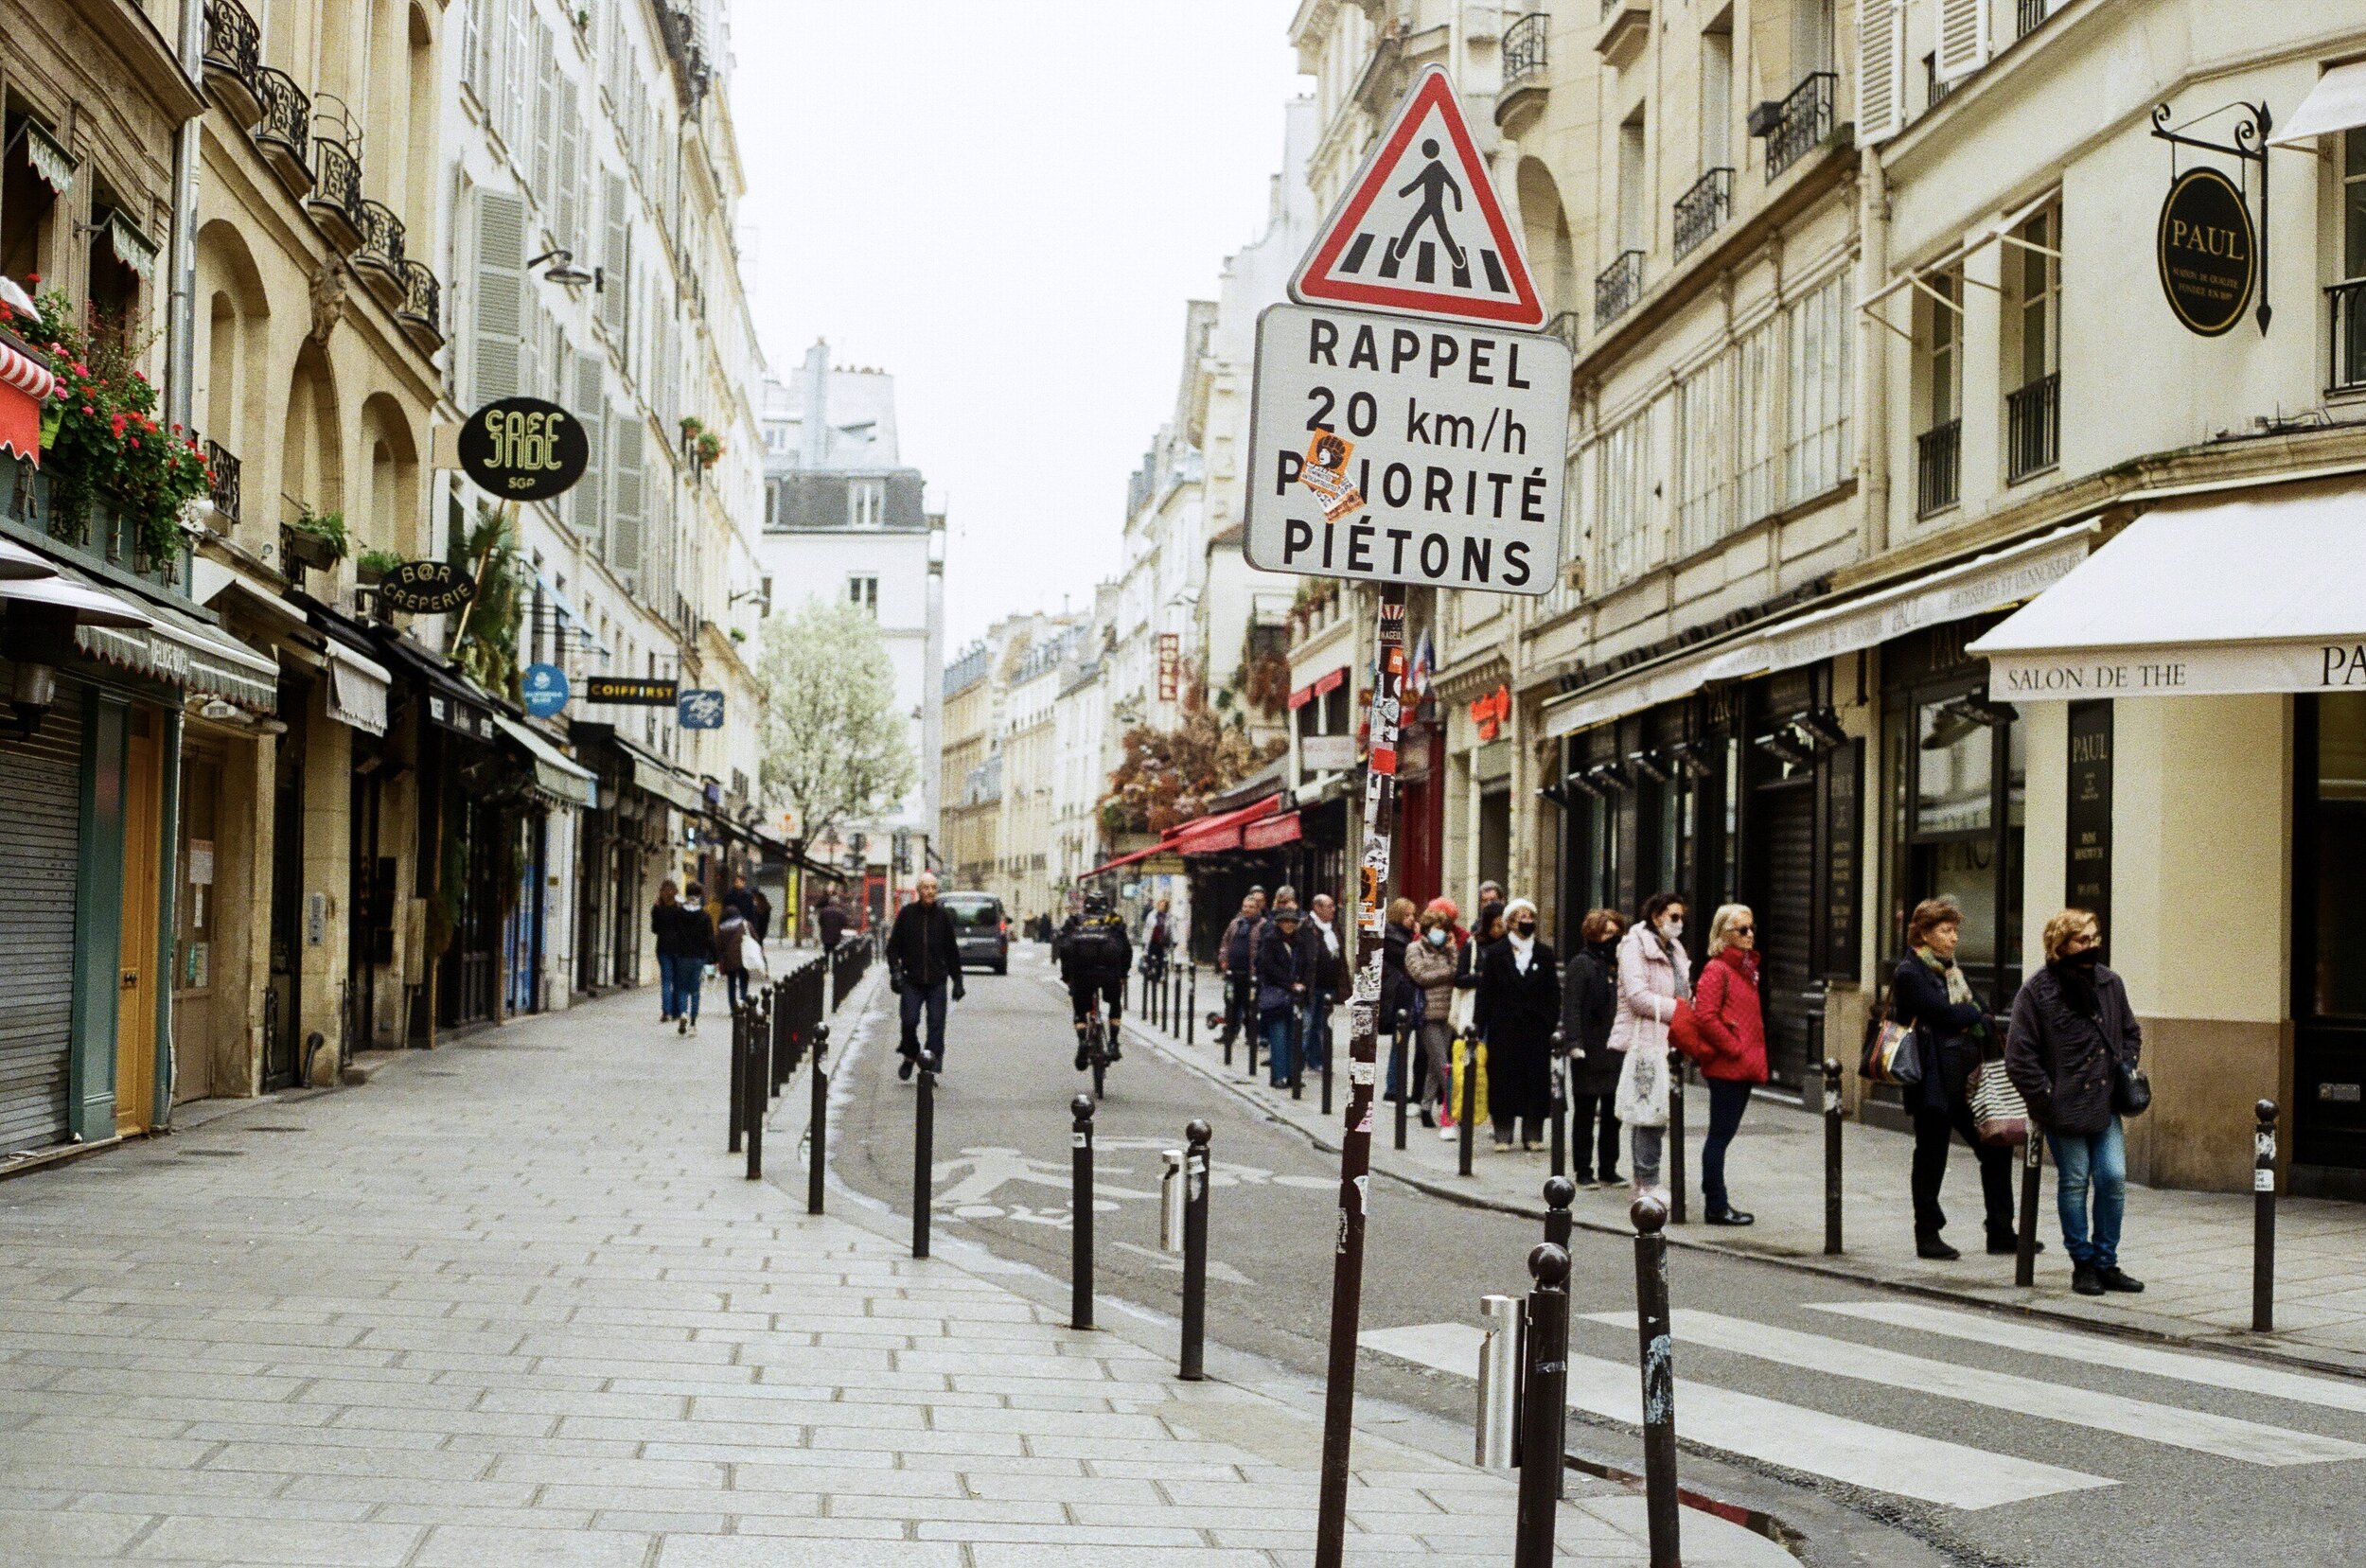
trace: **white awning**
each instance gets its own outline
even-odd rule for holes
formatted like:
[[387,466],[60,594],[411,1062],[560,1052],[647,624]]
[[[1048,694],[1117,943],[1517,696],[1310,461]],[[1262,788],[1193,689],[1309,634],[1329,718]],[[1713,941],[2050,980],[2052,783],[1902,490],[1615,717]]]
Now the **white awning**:
[[590,809],[596,802],[596,777],[571,759],[533,729],[497,711],[492,719],[503,733],[525,750],[535,772],[538,791],[560,805]]
[[1543,710],[1542,727],[1545,737],[1554,738],[1591,729],[1618,717],[1691,695],[1707,682],[1713,665],[1726,649],[1721,647],[1678,653],[1553,701]]
[[326,641],[330,678],[327,690],[326,709],[330,717],[372,735],[384,735],[388,723],[391,674],[385,667],[332,639]]
[[2366,62],[2354,62],[2326,70],[2285,123],[2270,135],[2269,146],[2302,148],[2324,135],[2366,126]]
[[78,627],[108,627],[142,630],[156,624],[155,618],[127,597],[57,574],[44,577],[0,578],[0,600],[64,608],[74,611]]
[[0,580],[22,580],[53,578],[59,574],[56,566],[45,557],[4,537],[0,537]]
[[1873,646],[1917,630],[2000,609],[2031,598],[2070,573],[2089,555],[2101,525],[2089,520],[1924,576],[1775,625],[1711,661],[1709,679],[1727,680],[1789,669]]
[[1991,696],[2010,700],[2366,689],[2366,493],[2353,486],[2147,513],[2025,608],[1969,646],[1989,661]]

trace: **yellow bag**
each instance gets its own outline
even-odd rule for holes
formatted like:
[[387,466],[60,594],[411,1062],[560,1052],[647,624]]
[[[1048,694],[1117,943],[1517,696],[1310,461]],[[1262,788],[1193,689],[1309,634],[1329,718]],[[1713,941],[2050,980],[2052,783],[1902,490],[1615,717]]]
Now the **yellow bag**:
[[1469,1056],[1474,1048],[1476,1055],[1475,1095],[1471,1115],[1474,1123],[1490,1120],[1489,1101],[1488,1051],[1483,1042],[1470,1041],[1457,1034],[1452,1042],[1451,1112],[1457,1119],[1463,1118],[1465,1102],[1463,1082],[1465,1072],[1469,1070]]

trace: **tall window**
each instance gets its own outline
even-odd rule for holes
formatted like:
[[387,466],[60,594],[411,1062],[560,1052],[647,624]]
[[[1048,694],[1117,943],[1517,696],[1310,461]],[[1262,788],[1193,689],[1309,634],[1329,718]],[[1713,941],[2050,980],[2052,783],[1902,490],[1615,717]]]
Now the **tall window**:
[[878,606],[878,578],[874,575],[858,575],[850,576],[848,596],[851,603],[875,617]]
[[1793,80],[1803,80],[1811,73],[1831,71],[1834,67],[1834,0],[1794,0],[1792,9],[1793,69]]
[[1644,123],[1639,111],[1635,116],[1619,127],[1618,157],[1617,232],[1620,250],[1644,250],[1648,248],[1647,170]]
[[2338,388],[2355,388],[2366,383],[2366,328],[2360,328],[2359,310],[2366,303],[2366,132],[2344,132],[2340,197],[2340,220],[2342,238],[2341,283],[2330,291],[2334,315],[2334,357],[2330,384]]
[[1927,516],[1956,503],[1959,498],[1961,431],[1962,323],[1962,285],[1960,273],[1950,271],[1919,280],[1916,304],[1918,319],[1919,376],[1923,415],[1917,441],[1916,516]]
[[2006,372],[2007,478],[2009,483],[2052,467],[2058,461],[2058,362],[2060,329],[2059,213],[2053,211],[2037,214],[2006,239]]
[[1831,488],[1846,477],[1849,460],[1850,343],[1847,273],[1842,272],[1787,308],[1789,361],[1785,426],[1785,447],[1788,502],[1793,504]]
[[1732,167],[1731,140],[1733,49],[1730,12],[1701,36],[1701,170]]
[[1770,318],[1741,338],[1735,348],[1736,411],[1735,518],[1738,525],[1745,525],[1776,509],[1776,449],[1775,442],[1780,317]]
[[2024,386],[2057,369],[2059,338],[2059,268],[2057,238],[2053,213],[2040,213],[2027,221],[2019,233],[2027,245],[2011,247],[2019,272],[2018,323],[2021,379]]
[[848,521],[850,528],[874,529],[881,527],[884,508],[884,480],[865,479],[851,481],[848,487]]
[[1651,408],[1648,407],[1607,432],[1598,449],[1597,469],[1599,500],[1598,506],[1604,573],[1608,584],[1623,583],[1640,574],[1650,563]]
[[1715,542],[1729,528],[1729,391],[1730,355],[1721,354],[1682,380],[1677,389],[1677,461],[1679,467],[1678,554],[1690,555]]

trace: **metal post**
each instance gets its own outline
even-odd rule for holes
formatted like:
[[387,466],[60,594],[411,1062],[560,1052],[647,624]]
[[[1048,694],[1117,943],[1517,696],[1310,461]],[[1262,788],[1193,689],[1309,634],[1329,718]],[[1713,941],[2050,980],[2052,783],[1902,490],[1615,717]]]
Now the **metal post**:
[[1685,1100],[1686,1060],[1671,1048],[1669,1052],[1669,1095],[1664,1172],[1670,1195],[1669,1222],[1677,1224],[1687,1224],[1686,1173],[1685,1152]]
[[1202,1381],[1204,1374],[1204,1350],[1209,1226],[1209,1145],[1212,1131],[1207,1120],[1195,1119],[1188,1124],[1185,1175],[1181,1331],[1178,1375],[1182,1381]]
[[1394,1099],[1393,1149],[1402,1153],[1407,1146],[1409,1103],[1411,1099],[1412,1058],[1415,1043],[1405,1030],[1405,1015],[1401,1008],[1397,1016],[1397,1031],[1392,1037],[1392,1067],[1390,1091]]
[[764,1124],[769,1109],[767,1052],[768,1031],[753,1000],[744,1000],[737,1011],[744,1020],[744,1080],[748,1096],[746,1179],[761,1179]]
[[1575,1228],[1571,1209],[1576,1191],[1576,1185],[1565,1175],[1554,1174],[1544,1183],[1542,1191],[1546,1207],[1543,1239],[1567,1250]]
[[1511,1296],[1489,1294],[1480,1299],[1483,1338],[1479,1347],[1474,1464],[1484,1469],[1503,1470],[1511,1468],[1514,1432],[1513,1423],[1518,1360],[1515,1350],[1521,1305]]
[[825,1056],[830,1026],[824,1022],[816,1026],[813,1038],[810,1092],[807,1203],[809,1215],[819,1215],[824,1212],[824,1184],[828,1078],[825,1066]]
[[1359,1332],[1361,1324],[1367,1195],[1370,1166],[1372,1081],[1396,804],[1396,764],[1406,653],[1404,643],[1405,587],[1389,582],[1379,589],[1374,684],[1365,783],[1364,836],[1357,895],[1357,949],[1370,948],[1355,982],[1348,1100],[1342,1146],[1331,1319],[1328,1331],[1325,1418],[1319,1486],[1315,1568],[1343,1568]]
[[2272,1100],[2262,1099],[2255,1104],[2254,1172],[2254,1245],[2251,1326],[2254,1331],[2266,1333],[2273,1330],[2275,1248],[2277,1129],[2278,1106]]
[[1563,1052],[1564,1031],[1557,1028],[1551,1037],[1549,1064],[1549,1103],[1551,1121],[1549,1139],[1549,1171],[1553,1177],[1566,1176],[1567,1169],[1566,1127],[1568,1117],[1568,1105],[1566,1089],[1566,1062]]
[[1671,1340],[1665,1225],[1667,1209],[1648,1192],[1631,1205],[1631,1218],[1636,1229],[1635,1251],[1638,1328],[1641,1352],[1641,1389],[1651,1568],[1680,1568],[1679,1508]]
[[[1243,994],[1239,1011],[1244,1022],[1243,1031],[1245,1041],[1246,1062],[1246,1077],[1253,1082],[1259,1075],[1258,1047],[1262,1019],[1257,1008],[1258,989],[1252,962],[1252,975],[1248,982],[1240,988]],[[1254,950],[1254,938],[1252,938],[1252,954]]]
[[1326,1119],[1333,1113],[1333,1057],[1335,1053],[1335,1042],[1329,1027],[1330,999],[1326,998],[1323,1013],[1323,1059],[1320,1069],[1320,1113]]
[[1094,1157],[1093,1134],[1094,1102],[1090,1094],[1078,1094],[1071,1102],[1072,1201],[1071,1328],[1086,1330],[1093,1328],[1094,1198],[1093,1193]]
[[1228,1070],[1233,1065],[1235,1034],[1244,1025],[1240,1015],[1237,981],[1228,969],[1220,970],[1225,1011],[1225,1022],[1222,1031],[1222,1041],[1225,1066]]
[[911,1257],[918,1260],[929,1257],[929,1232],[933,1158],[933,1097],[935,1075],[930,1064],[933,1059],[924,1053],[919,1070],[915,1113]]
[[1527,1304],[1527,1347],[1524,1372],[1522,1453],[1515,1531],[1515,1568],[1547,1568],[1553,1559],[1557,1506],[1564,1472],[1563,1428],[1566,1406],[1569,1256],[1563,1247],[1546,1242],[1531,1249],[1527,1261],[1533,1283]]
[[745,1053],[740,1034],[741,1021],[735,1007],[731,1013],[730,1045],[727,1074],[729,1089],[729,1132],[728,1154],[741,1153],[747,1120],[748,1098],[744,1082]]
[[2035,1262],[2038,1242],[2037,1231],[2043,1146],[2041,1135],[2033,1124],[2029,1130],[2022,1151],[2018,1221],[2017,1227],[2015,1281],[2017,1286],[2026,1288],[2035,1284]]
[[1840,1090],[1842,1066],[1838,1060],[1827,1058],[1823,1064],[1825,1138],[1825,1225],[1824,1253],[1829,1257],[1843,1254],[1843,1110]]
[[1458,1174],[1467,1178],[1473,1174],[1475,1128],[1477,1057],[1481,1048],[1479,1039],[1466,1035],[1463,1040],[1464,1059],[1457,1119],[1458,1159]]
[[1196,960],[1189,960],[1188,964],[1188,992],[1185,1012],[1185,1043],[1188,1048],[1195,1045],[1196,1024]]

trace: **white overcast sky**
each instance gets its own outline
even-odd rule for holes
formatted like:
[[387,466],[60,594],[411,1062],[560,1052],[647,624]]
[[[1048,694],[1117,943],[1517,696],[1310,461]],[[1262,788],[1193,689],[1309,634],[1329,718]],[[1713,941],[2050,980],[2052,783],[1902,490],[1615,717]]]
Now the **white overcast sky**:
[[1126,479],[1174,404],[1185,300],[1212,297],[1222,259],[1262,231],[1269,176],[1279,169],[1284,101],[1308,87],[1283,37],[1292,0],[735,0],[733,112],[750,185],[741,225],[753,238],[748,289],[773,374],[791,369],[817,336],[828,339],[834,363],[880,367],[895,375],[903,460],[926,472],[931,505],[948,512],[948,655],[1008,611],[1082,605],[1119,559]]

